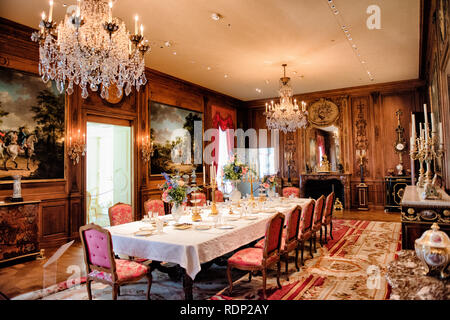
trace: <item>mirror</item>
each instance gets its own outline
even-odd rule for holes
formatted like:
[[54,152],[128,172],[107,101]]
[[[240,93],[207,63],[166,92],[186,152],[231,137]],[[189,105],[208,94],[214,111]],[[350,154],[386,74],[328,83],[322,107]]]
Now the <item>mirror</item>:
[[339,108],[334,102],[324,99],[320,99],[308,106],[308,119],[309,125],[306,129],[304,134],[305,158],[305,169],[306,173],[335,173],[344,171],[342,155],[342,126],[339,115],[340,115]]

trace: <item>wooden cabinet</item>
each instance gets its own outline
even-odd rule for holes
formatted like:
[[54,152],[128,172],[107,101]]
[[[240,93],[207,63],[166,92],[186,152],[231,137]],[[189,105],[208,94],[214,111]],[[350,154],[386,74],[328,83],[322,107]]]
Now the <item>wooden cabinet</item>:
[[433,223],[438,223],[440,229],[450,235],[450,196],[444,193],[442,195],[442,199],[438,200],[421,200],[415,186],[407,186],[401,202],[402,226],[402,249],[414,249],[416,239],[420,237],[425,231],[430,229]]
[[385,190],[386,194],[385,201],[385,212],[400,212],[401,208],[401,201],[405,191],[407,185],[411,184],[411,176],[385,176]]
[[39,238],[40,231],[39,227],[40,223],[40,201],[27,201],[29,202],[5,203],[0,204],[0,262],[4,262],[22,257],[37,255],[40,253]]

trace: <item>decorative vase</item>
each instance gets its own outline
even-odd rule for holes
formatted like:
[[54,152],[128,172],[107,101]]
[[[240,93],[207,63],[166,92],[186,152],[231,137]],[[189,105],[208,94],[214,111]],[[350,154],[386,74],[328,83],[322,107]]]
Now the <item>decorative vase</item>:
[[239,181],[240,182],[239,180],[233,180],[232,183],[233,189],[230,195],[230,200],[234,202],[238,202],[241,198],[241,192],[237,189],[237,185]]
[[14,179],[13,186],[13,194],[11,200],[14,202],[19,202],[23,201],[23,199],[21,195],[21,176],[19,175],[13,175],[12,178]]
[[450,260],[450,239],[445,232],[439,231],[439,227],[437,223],[433,223],[430,230],[425,231],[421,237],[415,240],[415,251],[418,257],[424,264],[427,268],[426,275],[431,275],[435,271],[440,272],[440,277],[443,279],[447,277],[445,272]]
[[183,213],[183,209],[182,205],[178,204],[179,203],[174,203],[172,207],[171,212],[173,218],[176,223],[178,223],[184,212]]

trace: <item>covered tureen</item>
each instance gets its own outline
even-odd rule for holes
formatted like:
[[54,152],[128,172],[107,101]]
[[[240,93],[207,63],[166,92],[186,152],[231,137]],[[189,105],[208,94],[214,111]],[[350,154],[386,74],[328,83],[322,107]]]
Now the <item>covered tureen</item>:
[[448,236],[445,232],[439,231],[439,227],[437,223],[433,223],[430,230],[425,231],[421,237],[415,240],[415,250],[418,257],[427,267],[426,275],[430,275],[435,270],[440,271],[441,278],[447,277],[446,270],[450,260],[450,240]]

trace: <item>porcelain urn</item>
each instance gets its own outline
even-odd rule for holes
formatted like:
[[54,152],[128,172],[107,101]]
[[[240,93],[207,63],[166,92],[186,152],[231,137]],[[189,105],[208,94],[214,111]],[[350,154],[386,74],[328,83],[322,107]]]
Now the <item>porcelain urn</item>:
[[415,251],[418,257],[424,264],[427,268],[426,275],[431,275],[435,271],[441,272],[440,273],[441,278],[447,278],[446,269],[450,260],[450,240],[448,236],[445,232],[440,231],[437,223],[433,223],[430,230],[425,231],[420,238],[415,240]]

